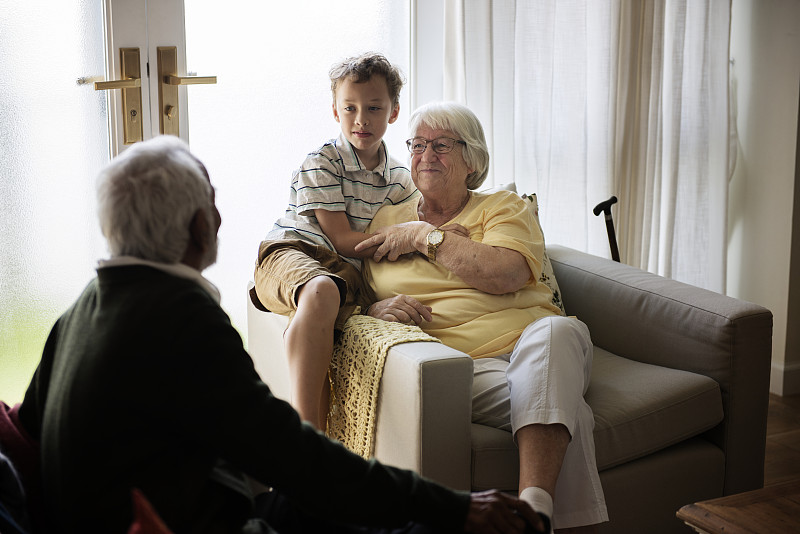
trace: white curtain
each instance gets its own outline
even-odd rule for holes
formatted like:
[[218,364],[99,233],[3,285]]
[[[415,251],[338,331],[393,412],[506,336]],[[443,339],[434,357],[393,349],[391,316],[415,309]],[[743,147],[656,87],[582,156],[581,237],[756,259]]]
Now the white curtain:
[[599,0],[444,0],[441,98],[465,103],[480,117],[488,137],[493,163],[487,186],[515,181],[520,192],[537,192],[546,240],[604,256],[610,255],[604,218],[591,213],[595,205],[613,195],[619,198],[612,211],[622,262],[719,292],[725,291],[727,184],[729,173],[729,98],[728,91],[730,0],[663,0],[641,1]]

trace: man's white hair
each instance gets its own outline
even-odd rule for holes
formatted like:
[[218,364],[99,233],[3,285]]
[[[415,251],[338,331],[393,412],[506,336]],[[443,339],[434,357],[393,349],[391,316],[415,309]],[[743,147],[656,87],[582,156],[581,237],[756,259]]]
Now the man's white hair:
[[111,257],[130,256],[157,262],[176,263],[182,259],[189,243],[191,219],[199,209],[210,210],[212,202],[212,189],[203,165],[191,154],[187,145],[177,137],[166,135],[135,144],[109,163],[99,174],[97,188],[98,211],[101,230],[107,241]]

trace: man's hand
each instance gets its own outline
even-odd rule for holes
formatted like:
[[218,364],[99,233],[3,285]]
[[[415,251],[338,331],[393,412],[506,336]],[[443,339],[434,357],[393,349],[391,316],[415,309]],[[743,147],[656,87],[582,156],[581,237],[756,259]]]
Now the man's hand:
[[405,295],[398,295],[377,302],[370,306],[367,311],[367,315],[387,321],[392,322],[398,322],[406,324],[420,324],[424,321],[432,321],[431,308],[422,304],[415,298]]
[[525,534],[526,522],[538,532],[543,532],[545,527],[544,523],[539,515],[525,502],[497,490],[491,490],[482,492],[472,493],[470,505],[464,529],[467,534]]

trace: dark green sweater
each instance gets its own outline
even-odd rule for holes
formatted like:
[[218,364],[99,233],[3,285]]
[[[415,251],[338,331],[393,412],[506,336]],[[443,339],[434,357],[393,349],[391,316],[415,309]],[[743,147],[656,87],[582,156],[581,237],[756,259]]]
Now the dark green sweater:
[[411,472],[365,461],[303,423],[290,405],[274,397],[259,378],[236,330],[220,306],[195,282],[142,266],[102,268],[74,305],[57,321],[46,343],[42,358],[19,412],[24,426],[40,440],[45,504],[60,530],[68,532],[125,532],[131,520],[130,488],[140,487],[169,526],[176,532],[202,531],[197,525],[205,514],[226,515],[213,504],[221,502],[206,480],[217,459],[222,459],[261,482],[282,491],[311,514],[340,521],[391,526],[414,520],[452,531],[461,529],[467,514],[469,496],[429,482]]

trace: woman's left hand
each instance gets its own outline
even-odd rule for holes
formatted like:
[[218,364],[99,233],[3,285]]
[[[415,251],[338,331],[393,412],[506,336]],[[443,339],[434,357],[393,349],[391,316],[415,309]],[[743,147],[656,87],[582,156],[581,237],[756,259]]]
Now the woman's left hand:
[[448,225],[443,226],[440,228],[442,231],[451,233],[456,235],[460,235],[462,237],[469,238],[469,231],[462,225],[457,223],[453,223]]
[[431,321],[432,317],[431,312],[432,308],[424,305],[414,298],[403,294],[379,301],[371,305],[367,311],[367,315],[387,321],[418,325],[423,321]]

